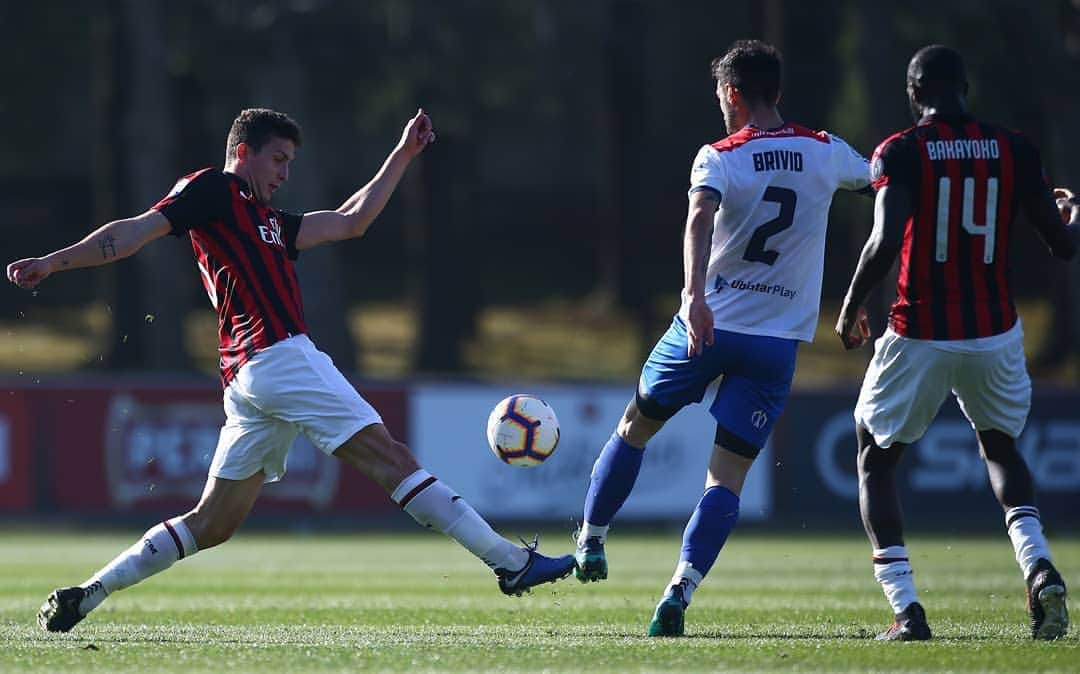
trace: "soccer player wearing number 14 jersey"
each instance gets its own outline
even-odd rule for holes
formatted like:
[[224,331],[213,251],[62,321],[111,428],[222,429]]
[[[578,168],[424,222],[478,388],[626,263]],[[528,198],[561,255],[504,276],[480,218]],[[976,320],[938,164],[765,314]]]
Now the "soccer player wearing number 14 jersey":
[[[1031,475],[1014,442],[1024,428],[1031,401],[1031,386],[1025,365],[1021,325],[1014,308],[1008,257],[1015,217],[1021,208],[1056,258],[1071,259],[1080,240],[1080,206],[1064,201],[1056,208],[1035,148],[1021,135],[977,120],[965,112],[966,74],[959,53],[934,44],[917,52],[908,66],[907,89],[916,126],[886,138],[872,159],[873,184],[877,191],[874,228],[864,248],[835,329],[848,349],[861,345],[869,335],[858,327],[864,298],[900,256],[896,301],[889,316],[889,328],[878,340],[855,408],[858,442],[859,503],[864,525],[872,544],[875,575],[894,611],[894,623],[878,639],[898,641],[930,639],[931,632],[915,589],[895,483],[895,468],[906,446],[920,439],[951,390],[976,433],[994,493],[1005,512],[1005,524],[1026,582],[1033,637],[1059,639],[1069,628],[1064,583],[1052,563],[1036,505]],[[1069,210],[1070,222],[1063,225],[1060,210]]]
[[594,465],[584,507],[584,523],[578,539],[576,576],[584,583],[608,577],[604,546],[609,523],[631,491],[641,465],[646,442],[683,406],[702,401],[707,385],[723,376],[709,410],[718,422],[704,492],[684,531],[681,558],[647,631],[653,636],[678,636],[684,633],[684,614],[694,592],[712,566],[736,522],[743,480],[783,409],[790,389],[799,341],[812,341],[818,317],[828,210],[837,189],[870,191],[868,161],[837,137],[783,121],[776,106],[780,96],[781,60],[776,48],[759,41],[739,41],[711,65],[728,134],[724,140],[702,147],[693,162],[683,254],[685,276],[681,308],[643,366],[637,393]]

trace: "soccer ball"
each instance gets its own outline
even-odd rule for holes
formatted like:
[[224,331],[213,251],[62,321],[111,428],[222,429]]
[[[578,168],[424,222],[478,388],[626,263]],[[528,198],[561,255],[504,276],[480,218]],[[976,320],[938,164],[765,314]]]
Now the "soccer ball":
[[500,460],[511,465],[525,467],[538,465],[549,457],[557,446],[560,435],[559,424],[553,409],[545,402],[537,397],[525,394],[515,394],[497,403],[489,416],[487,426],[487,436],[491,449]]

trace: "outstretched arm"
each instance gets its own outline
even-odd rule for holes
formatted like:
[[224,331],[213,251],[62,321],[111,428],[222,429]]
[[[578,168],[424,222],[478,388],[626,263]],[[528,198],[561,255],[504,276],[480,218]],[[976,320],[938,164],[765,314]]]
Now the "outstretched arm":
[[8,265],[7,276],[10,281],[23,288],[34,288],[52,273],[78,268],[104,265],[132,255],[147,243],[170,232],[171,226],[167,218],[156,210],[150,210],[138,216],[110,222],[102,226],[77,243],[39,258],[30,258],[19,260]]
[[847,350],[861,346],[870,337],[863,303],[869,291],[887,275],[901,248],[904,230],[913,210],[912,196],[908,187],[899,183],[886,185],[879,190],[875,203],[874,227],[861,253],[859,261],[845,298],[835,330]]
[[436,139],[429,116],[421,109],[407,124],[399,142],[372,180],[351,196],[336,210],[305,213],[297,236],[296,246],[300,251],[324,243],[362,236],[384,208],[411,161]]
[[701,354],[705,346],[713,344],[713,321],[712,312],[704,299],[706,270],[709,256],[714,217],[720,202],[720,194],[713,189],[700,189],[691,194],[684,237],[683,254],[684,271],[683,308],[687,314],[683,318],[687,325],[688,339],[687,356]]
[[1080,241],[1080,208],[1076,208],[1073,193],[1065,188],[1050,189],[1038,150],[1022,134],[1017,134],[1014,153],[1016,166],[1015,190],[1026,217],[1055,258],[1070,260],[1076,254]]
[[1055,188],[1051,197],[1049,190],[1041,190],[1024,202],[1025,213],[1028,219],[1036,228],[1039,235],[1047,245],[1052,255],[1065,260],[1071,259],[1080,247],[1080,199],[1069,190],[1064,188]]

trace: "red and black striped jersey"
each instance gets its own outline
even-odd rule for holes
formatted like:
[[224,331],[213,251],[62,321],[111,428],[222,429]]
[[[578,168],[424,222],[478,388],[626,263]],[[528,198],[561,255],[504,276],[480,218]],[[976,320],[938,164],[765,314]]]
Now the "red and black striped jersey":
[[256,202],[245,180],[233,174],[208,167],[181,178],[171,192],[153,207],[169,220],[174,236],[189,235],[204,287],[219,318],[219,344],[221,377],[226,386],[252,355],[283,339],[306,332],[299,284],[293,262],[297,258],[296,239],[302,216],[274,209]]
[[1009,330],[1017,320],[1011,283],[1010,248],[1013,226],[1020,205],[1048,190],[1037,150],[1023,135],[978,121],[969,115],[931,115],[913,127],[884,139],[870,160],[874,189],[900,184],[911,190],[913,211],[906,225],[900,256],[896,298],[888,320],[895,333],[916,339],[955,340],[992,336]]

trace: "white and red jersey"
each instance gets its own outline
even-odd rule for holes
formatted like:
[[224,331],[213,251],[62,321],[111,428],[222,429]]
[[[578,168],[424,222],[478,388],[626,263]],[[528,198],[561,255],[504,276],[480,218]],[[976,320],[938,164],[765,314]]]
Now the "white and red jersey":
[[812,342],[818,319],[828,213],[834,193],[839,189],[862,190],[870,184],[869,162],[840,138],[825,132],[817,132],[795,124],[787,124],[767,131],[750,125],[718,142],[700,148],[691,171],[691,193],[705,189],[719,193],[721,203],[716,214],[706,278],[706,300],[714,315],[714,328]]

